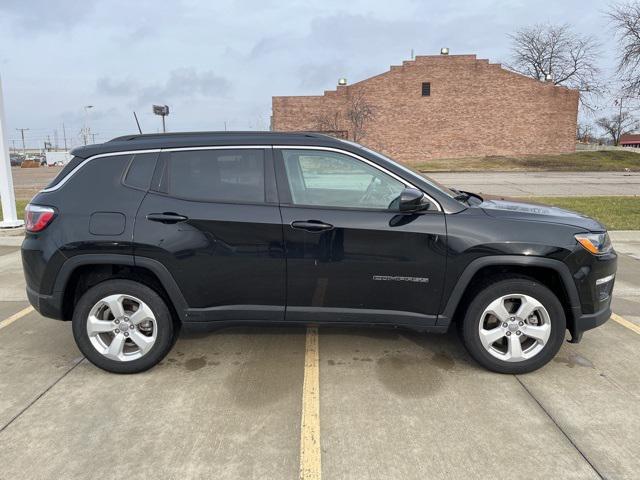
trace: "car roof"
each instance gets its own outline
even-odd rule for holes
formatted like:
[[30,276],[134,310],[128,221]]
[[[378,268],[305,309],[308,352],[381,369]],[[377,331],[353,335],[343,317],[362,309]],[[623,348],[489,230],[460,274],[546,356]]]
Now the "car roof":
[[308,145],[315,146],[344,147],[345,142],[327,135],[311,132],[243,132],[237,131],[231,132],[226,131],[222,132],[187,132],[128,135],[117,137],[104,143],[85,146],[73,149],[71,153],[75,156],[82,158],[86,158],[100,154],[127,151],[167,148],[236,145]]

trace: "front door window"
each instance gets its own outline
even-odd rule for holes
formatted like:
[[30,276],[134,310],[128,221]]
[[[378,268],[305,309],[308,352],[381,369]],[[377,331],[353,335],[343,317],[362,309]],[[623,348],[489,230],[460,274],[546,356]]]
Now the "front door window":
[[296,205],[366,209],[389,209],[393,201],[397,199],[405,187],[404,183],[358,159],[337,152],[304,150],[285,150],[282,152],[292,198],[292,203]]

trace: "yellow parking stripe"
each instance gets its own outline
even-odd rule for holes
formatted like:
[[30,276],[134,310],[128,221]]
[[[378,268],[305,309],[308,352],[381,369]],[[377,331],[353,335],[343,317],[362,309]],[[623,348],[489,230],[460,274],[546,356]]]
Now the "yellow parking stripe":
[[321,480],[321,473],[320,427],[319,420],[319,364],[318,331],[316,327],[309,327],[306,334],[305,357],[303,389],[300,450],[300,480]]
[[1,329],[9,325],[17,320],[34,311],[34,307],[30,306],[1,321],[0,322],[0,329]]
[[621,325],[635,332],[635,333],[640,334],[640,326],[628,320],[612,312],[611,319],[615,321]]

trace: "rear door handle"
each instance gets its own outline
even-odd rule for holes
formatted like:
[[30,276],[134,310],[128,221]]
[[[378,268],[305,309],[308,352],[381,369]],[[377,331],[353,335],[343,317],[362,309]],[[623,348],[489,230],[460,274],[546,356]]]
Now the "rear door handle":
[[304,230],[311,232],[318,232],[330,230],[334,228],[333,225],[316,220],[310,220],[306,221],[293,221],[291,224],[292,228]]
[[187,221],[188,217],[171,212],[166,212],[162,213],[151,213],[146,216],[147,220],[152,221],[168,224],[172,224]]

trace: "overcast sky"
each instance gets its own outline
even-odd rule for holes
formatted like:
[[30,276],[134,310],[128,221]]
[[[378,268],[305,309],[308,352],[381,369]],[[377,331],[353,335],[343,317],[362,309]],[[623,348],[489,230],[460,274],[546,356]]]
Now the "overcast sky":
[[508,34],[521,26],[539,22],[570,23],[578,33],[593,34],[602,44],[604,70],[609,73],[614,62],[612,32],[603,13],[609,2],[588,0],[508,0],[426,1],[411,0],[289,1],[248,0],[230,1],[202,0],[163,1],[139,0],[0,0],[0,73],[3,81],[8,139],[22,145],[16,128],[31,128],[26,134],[29,145],[39,146],[48,134],[53,142],[55,129],[61,145],[63,121],[70,141],[77,145],[84,120],[83,105],[95,105],[88,118],[97,142],[137,130],[131,111],[137,111],[144,133],[157,131],[161,123],[151,112],[152,103],[168,104],[172,111],[166,122],[169,130],[223,130],[226,120],[229,130],[268,129],[272,95],[319,94],[334,87],[338,78],[344,76],[352,83],[385,70],[410,58],[412,48],[416,54],[437,54],[442,46],[448,46],[453,54],[476,54],[493,62],[507,61],[509,52]]

